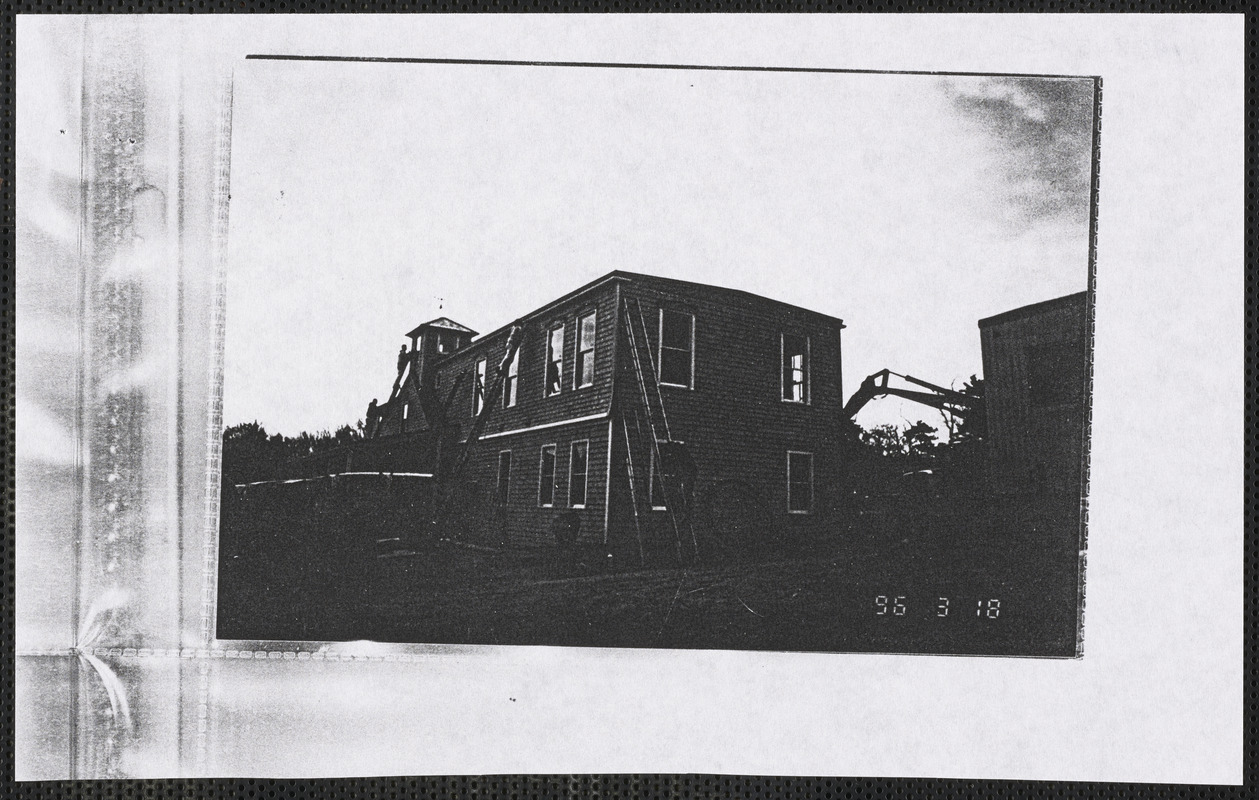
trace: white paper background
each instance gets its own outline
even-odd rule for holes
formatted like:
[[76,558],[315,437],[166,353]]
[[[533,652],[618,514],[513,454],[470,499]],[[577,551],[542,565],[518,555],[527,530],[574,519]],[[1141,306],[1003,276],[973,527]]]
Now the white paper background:
[[[1073,16],[640,17],[490,17],[159,19],[155,26],[195,25],[203,46],[222,51],[574,61],[687,63],[1101,75],[1104,79],[1089,555],[1084,659],[1077,661],[971,658],[473,648],[407,663],[213,662],[208,769],[218,774],[281,775],[526,772],[694,772],[1240,783],[1242,778],[1243,482],[1243,18],[1233,17]],[[182,766],[159,760],[137,770],[146,774],[177,774]],[[19,33],[62,22],[23,18]]]

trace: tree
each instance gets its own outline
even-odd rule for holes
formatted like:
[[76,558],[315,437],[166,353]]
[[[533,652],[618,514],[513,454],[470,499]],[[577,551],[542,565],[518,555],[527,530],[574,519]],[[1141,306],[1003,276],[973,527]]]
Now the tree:
[[359,420],[355,426],[348,425],[344,425],[337,429],[333,438],[337,446],[342,446],[350,444],[357,440],[362,438],[363,425],[363,421]]
[[861,442],[881,456],[886,457],[900,456],[908,453],[905,441],[900,430],[895,425],[885,424],[864,430],[861,435]]
[[272,466],[282,459],[281,443],[283,438],[278,434],[269,436],[262,425],[256,421],[229,427],[223,432],[222,471],[225,482],[235,483],[256,480]]
[[288,473],[296,462],[313,455],[348,446],[363,438],[361,421],[355,426],[343,425],[334,432],[323,430],[313,434],[304,430],[291,438],[278,433],[269,435],[262,425],[255,421],[228,427],[224,430],[222,462],[223,479],[225,483],[238,483],[272,479]]
[[904,454],[922,456],[930,455],[937,445],[937,433],[936,429],[922,420],[905,429],[900,435]]
[[224,432],[224,444],[231,442],[234,446],[262,446],[266,443],[268,436],[263,426],[258,421],[228,427]]
[[956,491],[969,492],[981,491],[986,477],[986,444],[987,430],[985,406],[981,399],[985,397],[985,387],[983,379],[973,375],[957,391],[969,396],[980,398],[981,402],[960,414],[944,414],[949,433],[949,441],[939,449],[948,466],[948,473],[951,485]]
[[[945,409],[940,410],[949,436],[949,444],[981,441],[987,436],[985,407],[982,403],[961,414]],[[984,380],[973,374],[957,391],[963,394],[984,399]]]

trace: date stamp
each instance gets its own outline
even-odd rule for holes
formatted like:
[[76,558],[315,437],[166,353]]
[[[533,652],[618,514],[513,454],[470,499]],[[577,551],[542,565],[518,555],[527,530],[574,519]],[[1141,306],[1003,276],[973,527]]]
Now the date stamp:
[[[911,601],[907,595],[876,595],[873,602],[875,616],[906,617],[909,613],[911,606],[916,610],[925,609],[925,614],[915,614],[919,616],[933,616],[937,618],[948,618],[955,607],[964,607],[954,605],[954,598],[938,596],[932,600],[922,601],[919,597]],[[1001,617],[1002,611],[1000,598],[980,598],[975,601],[975,616],[982,619],[995,620]],[[969,603],[968,599],[961,603]]]

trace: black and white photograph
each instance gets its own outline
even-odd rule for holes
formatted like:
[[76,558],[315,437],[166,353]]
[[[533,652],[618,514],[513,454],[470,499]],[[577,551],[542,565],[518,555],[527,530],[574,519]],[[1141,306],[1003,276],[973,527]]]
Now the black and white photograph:
[[1095,77],[912,74],[603,65],[386,62],[251,55],[234,80],[230,251],[227,278],[218,625],[220,638],[1077,656],[1081,641],[1091,302],[1089,288],[1100,81]]
[[874,15],[297,15],[19,17],[16,153],[15,754],[18,780],[624,773],[890,776],[1183,782],[1241,780],[1242,614],[1242,18]]

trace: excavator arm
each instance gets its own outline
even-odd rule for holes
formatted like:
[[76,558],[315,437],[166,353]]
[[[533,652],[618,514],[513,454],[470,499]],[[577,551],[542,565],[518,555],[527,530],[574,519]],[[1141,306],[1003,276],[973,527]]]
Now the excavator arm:
[[[896,396],[962,416],[983,407],[983,396],[970,395],[935,385],[926,381],[884,369],[865,378],[856,392],[850,398],[843,408],[844,418],[851,419],[870,401],[881,396]],[[889,386],[889,378],[893,375],[931,391],[927,392],[917,391]]]

